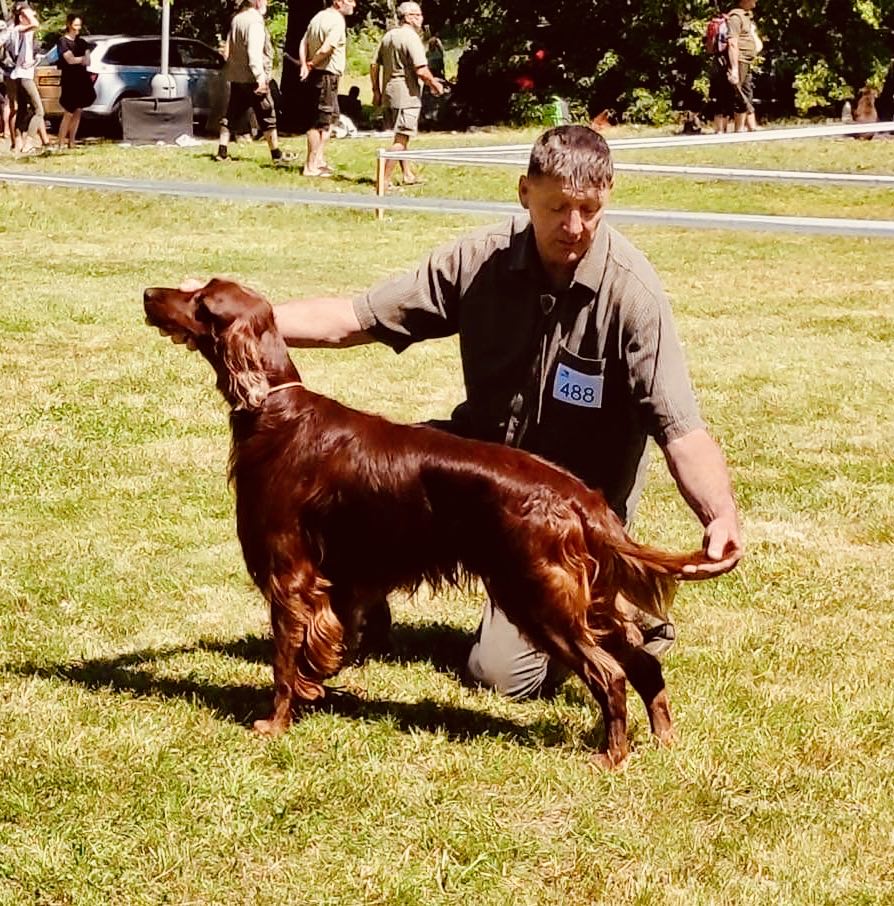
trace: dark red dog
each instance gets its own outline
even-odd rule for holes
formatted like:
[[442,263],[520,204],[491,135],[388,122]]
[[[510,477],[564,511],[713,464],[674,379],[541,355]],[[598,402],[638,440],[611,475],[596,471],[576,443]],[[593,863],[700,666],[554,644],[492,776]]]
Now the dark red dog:
[[704,554],[675,555],[633,543],[601,496],[568,473],[518,449],[462,439],[428,427],[401,425],[348,408],[307,389],[300,380],[266,299],[238,284],[216,279],[194,292],[157,288],[145,290],[144,305],[149,323],[187,338],[215,368],[218,387],[231,408],[232,446],[229,475],[235,488],[238,532],[249,573],[270,604],[274,646],[274,704],[272,716],[254,724],[259,733],[277,735],[289,727],[294,706],[323,696],[322,680],[338,672],[351,628],[361,622],[364,608],[395,588],[414,589],[424,580],[437,586],[479,576],[494,601],[531,642],[572,669],[591,690],[603,713],[607,744],[599,763],[617,767],[628,755],[625,677],[644,700],[654,734],[665,743],[673,738],[672,721],[659,662],[638,645],[638,633],[626,617],[630,604],[662,618],[684,568],[704,562]]

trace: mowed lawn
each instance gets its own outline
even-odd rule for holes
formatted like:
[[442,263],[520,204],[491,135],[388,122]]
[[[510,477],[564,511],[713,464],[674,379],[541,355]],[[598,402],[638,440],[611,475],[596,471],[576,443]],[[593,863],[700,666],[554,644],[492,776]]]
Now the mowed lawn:
[[[630,694],[632,759],[624,772],[605,774],[589,758],[602,740],[601,721],[581,682],[571,678],[554,699],[516,704],[462,685],[458,676],[482,606],[478,591],[395,600],[394,652],[336,676],[330,702],[274,742],[253,737],[249,727],[271,702],[267,612],[243,567],[226,480],[227,417],[208,365],[143,324],[141,290],[195,275],[227,274],[271,296],[352,294],[482,220],[402,214],[378,222],[368,213],[322,208],[220,204],[0,184],[0,763],[0,904],[583,904],[889,904],[894,902],[894,436],[891,413],[894,328],[894,241],[780,234],[624,228],[658,268],[673,303],[705,415],[728,455],[743,515],[749,556],[728,578],[682,588],[674,606],[680,640],[664,663],[680,739],[673,750],[653,748],[641,703]],[[446,339],[396,355],[382,347],[293,353],[309,386],[354,405],[403,420],[446,415],[463,394],[455,341]],[[615,205],[890,218],[893,193],[625,178],[619,177]],[[240,145],[242,160],[216,169],[203,149],[126,149],[101,144],[54,158],[0,159],[0,168],[303,186],[300,175],[267,169],[262,147]],[[636,528],[639,537],[677,550],[698,546],[701,533],[656,456]],[[832,142],[768,151],[768,166],[894,173],[894,142]],[[421,194],[510,199],[515,172],[429,167]],[[370,191],[372,142],[333,147],[342,178],[318,188]],[[489,140],[526,141],[532,133],[489,136]]]

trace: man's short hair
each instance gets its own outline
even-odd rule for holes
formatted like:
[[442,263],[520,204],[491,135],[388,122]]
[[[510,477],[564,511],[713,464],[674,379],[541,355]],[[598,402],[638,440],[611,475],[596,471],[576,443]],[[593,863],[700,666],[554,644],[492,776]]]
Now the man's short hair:
[[404,22],[409,15],[422,11],[420,5],[412,0],[406,0],[398,5],[396,10],[399,21]]
[[588,127],[576,125],[566,125],[550,129],[538,138],[532,149],[527,172],[528,177],[546,176],[558,179],[575,190],[579,190],[594,187],[601,190],[611,189],[613,182],[613,165],[608,144],[601,135]]

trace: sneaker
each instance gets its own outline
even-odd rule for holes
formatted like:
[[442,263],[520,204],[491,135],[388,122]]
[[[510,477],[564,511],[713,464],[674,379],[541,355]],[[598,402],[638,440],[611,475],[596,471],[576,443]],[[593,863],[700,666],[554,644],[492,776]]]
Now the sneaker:
[[291,152],[282,152],[280,156],[272,158],[274,166],[288,166],[294,163],[298,159],[297,155]]
[[671,623],[663,623],[643,630],[643,648],[654,657],[659,658],[666,654],[674,644],[676,637],[675,626]]

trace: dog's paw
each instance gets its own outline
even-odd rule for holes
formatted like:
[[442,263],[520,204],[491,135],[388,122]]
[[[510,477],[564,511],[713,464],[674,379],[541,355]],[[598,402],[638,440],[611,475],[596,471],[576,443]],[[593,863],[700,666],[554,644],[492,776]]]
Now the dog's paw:
[[290,722],[271,718],[269,719],[261,719],[254,721],[253,728],[255,734],[269,738],[274,738],[280,736],[285,733],[289,726]]
[[625,754],[621,756],[614,756],[608,752],[601,752],[593,755],[592,760],[595,766],[602,770],[616,772],[624,770],[629,762],[629,754]]

